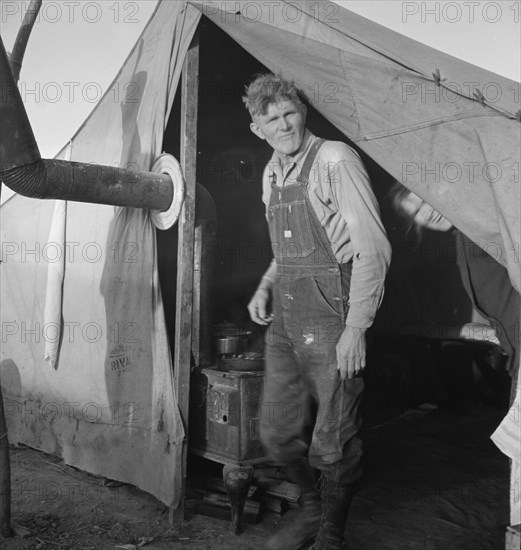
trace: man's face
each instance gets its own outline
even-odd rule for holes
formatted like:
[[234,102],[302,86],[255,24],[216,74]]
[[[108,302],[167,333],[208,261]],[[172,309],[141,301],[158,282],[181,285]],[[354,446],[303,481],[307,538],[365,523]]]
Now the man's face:
[[453,225],[437,211],[415,194],[411,192],[403,200],[401,204],[403,209],[418,226],[436,231],[448,231]]
[[260,138],[266,140],[271,147],[279,154],[283,156],[292,155],[298,152],[304,137],[306,117],[306,107],[303,105],[298,105],[290,101],[282,101],[276,104],[269,104],[265,114],[263,115],[255,115],[250,126],[252,132]]

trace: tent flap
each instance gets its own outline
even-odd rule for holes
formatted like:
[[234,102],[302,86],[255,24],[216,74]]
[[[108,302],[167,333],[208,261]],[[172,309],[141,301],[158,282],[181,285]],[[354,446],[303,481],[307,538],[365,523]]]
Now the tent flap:
[[[52,218],[53,203],[39,202],[17,196],[2,206],[3,242],[24,243],[24,248],[37,251],[35,255],[12,254],[2,266],[2,321],[12,323],[13,334],[2,346],[2,384],[11,413],[8,418],[11,439],[59,455],[69,464],[99,475],[134,484],[149,492],[168,505],[176,506],[180,497],[179,450],[184,434],[173,387],[173,369],[158,278],[155,230],[147,210],[68,203],[66,242],[47,242]],[[73,138],[72,160],[119,166],[131,170],[149,170],[162,151],[162,141],[186,53],[201,14],[179,2],[163,2],[157,9],[109,90],[127,90],[117,102],[112,92],[106,94]],[[52,323],[44,323],[47,267],[59,254],[65,269],[62,306],[63,332],[57,371],[44,361],[46,342],[54,336]],[[21,340],[21,327],[35,331]]]

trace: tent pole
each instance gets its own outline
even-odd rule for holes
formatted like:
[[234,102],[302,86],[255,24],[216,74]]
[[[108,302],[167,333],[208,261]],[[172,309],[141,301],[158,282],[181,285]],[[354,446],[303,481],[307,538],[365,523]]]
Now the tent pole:
[[[181,488],[180,504],[183,516],[185,519],[185,504],[189,418],[189,395],[192,341],[192,322],[194,271],[195,200],[196,188],[197,130],[198,85],[199,73],[199,37],[196,31],[185,58],[182,72],[181,119],[181,138],[180,159],[185,181],[185,197],[179,221],[176,315],[174,356],[174,390],[185,432],[185,436],[178,456],[179,460],[175,475],[180,477],[175,485]],[[174,514],[170,514],[171,522]]]
[[[0,534],[4,537],[11,537],[13,533],[11,525],[11,471],[9,447],[8,434],[3,403],[2,389],[0,383]],[[16,84],[18,81],[23,59],[27,44],[34,24],[41,7],[42,0],[32,0],[18,33],[9,64]]]
[[9,446],[7,429],[3,405],[2,392],[0,387],[0,534],[5,537],[12,537],[11,520],[11,486],[10,467]]

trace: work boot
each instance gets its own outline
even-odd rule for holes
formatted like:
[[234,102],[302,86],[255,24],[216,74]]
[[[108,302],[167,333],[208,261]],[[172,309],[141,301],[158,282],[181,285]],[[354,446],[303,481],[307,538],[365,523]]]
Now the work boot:
[[291,480],[298,484],[301,490],[301,496],[299,502],[300,508],[296,517],[291,524],[282,528],[269,539],[266,545],[266,550],[298,550],[302,549],[316,537],[319,529],[321,517],[321,498],[319,493],[316,488],[316,483],[312,468],[309,465],[307,459],[301,459],[290,468],[289,476]]
[[322,512],[319,531],[317,536],[315,542],[309,550],[347,550],[347,545],[344,534],[350,504],[354,495],[353,485],[341,485],[322,477],[321,482]]

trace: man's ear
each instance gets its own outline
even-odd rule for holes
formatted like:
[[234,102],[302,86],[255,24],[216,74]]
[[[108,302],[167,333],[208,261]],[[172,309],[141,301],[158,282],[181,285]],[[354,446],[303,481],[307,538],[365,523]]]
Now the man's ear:
[[303,102],[301,105],[301,112],[304,118],[304,123],[305,123],[307,116],[307,107]]
[[259,138],[264,140],[266,138],[265,137],[261,129],[257,123],[253,122],[250,124],[250,128],[253,133]]

